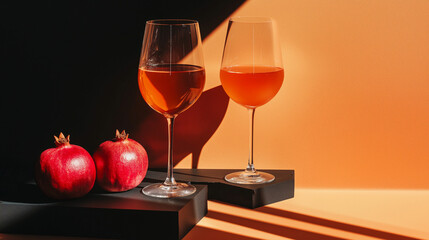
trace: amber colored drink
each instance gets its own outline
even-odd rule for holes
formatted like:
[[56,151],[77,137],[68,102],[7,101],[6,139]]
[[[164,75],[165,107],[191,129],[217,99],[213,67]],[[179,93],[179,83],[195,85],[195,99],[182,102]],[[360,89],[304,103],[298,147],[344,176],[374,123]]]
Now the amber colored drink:
[[263,66],[231,66],[229,67],[223,67],[220,72],[220,78],[224,89],[231,99],[240,104],[248,108],[255,108],[264,104],[271,100],[278,92],[283,82],[284,75],[284,71],[281,67]]
[[139,69],[139,75],[138,79],[140,91],[146,102],[155,110],[162,114],[169,116],[174,116],[184,111],[192,105],[198,98],[201,94],[204,87],[205,79],[205,71],[203,67],[191,65],[175,64],[171,65],[162,65],[147,67],[143,67]]

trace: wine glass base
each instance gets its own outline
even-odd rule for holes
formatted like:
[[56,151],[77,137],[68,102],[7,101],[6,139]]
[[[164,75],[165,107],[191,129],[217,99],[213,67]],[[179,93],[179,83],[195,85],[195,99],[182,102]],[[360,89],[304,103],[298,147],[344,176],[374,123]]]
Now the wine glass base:
[[227,182],[238,184],[258,184],[267,183],[271,182],[275,180],[275,176],[271,174],[263,172],[254,172],[243,171],[239,172],[236,172],[228,174],[224,177]]
[[152,184],[147,186],[142,189],[142,193],[148,196],[159,198],[166,198],[183,197],[188,196],[196,192],[196,188],[194,186],[184,183],[178,183],[174,185],[165,185],[162,183],[155,183],[157,184]]

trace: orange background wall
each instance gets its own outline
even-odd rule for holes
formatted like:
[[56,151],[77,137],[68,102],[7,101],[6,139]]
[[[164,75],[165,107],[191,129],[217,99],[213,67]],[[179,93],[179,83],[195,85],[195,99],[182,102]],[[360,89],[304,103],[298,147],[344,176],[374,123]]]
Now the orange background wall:
[[[285,79],[281,90],[273,100],[256,111],[255,127],[255,163],[257,168],[296,169],[296,187],[369,188],[429,188],[429,1],[406,0],[368,0],[354,1],[332,0],[324,1],[312,0],[296,1],[274,0],[253,0],[243,4],[233,15],[238,16],[272,16],[277,22],[283,53]],[[248,148],[248,115],[244,108],[231,101],[222,123],[202,150],[198,168],[244,168],[247,162]],[[206,91],[220,85],[219,70],[227,25],[226,21],[203,41],[207,73]],[[191,155],[182,160],[176,167],[191,167]]]

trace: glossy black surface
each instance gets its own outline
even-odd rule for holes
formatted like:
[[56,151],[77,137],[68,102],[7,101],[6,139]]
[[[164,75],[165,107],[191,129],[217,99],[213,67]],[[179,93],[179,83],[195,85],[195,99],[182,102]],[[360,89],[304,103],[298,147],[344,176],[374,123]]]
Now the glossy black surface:
[[82,198],[62,201],[56,201],[45,197],[34,183],[9,183],[3,182],[0,186],[0,232],[8,233],[93,237],[108,238],[133,239],[148,238],[154,231],[158,232],[160,239],[181,239],[207,212],[207,186],[197,185],[197,193],[187,197],[168,199],[159,199],[146,196],[141,193],[141,188],[151,182],[149,177],[140,186],[129,191],[118,193],[108,193],[96,188],[90,193]]
[[[271,170],[261,169],[261,171],[273,174],[276,178],[273,182],[262,184],[236,184],[230,183],[224,180],[224,176],[229,173],[241,170],[243,169],[175,169],[175,177],[177,180],[190,182],[194,184],[208,184],[208,198],[212,200],[216,200],[233,204],[249,208],[255,208],[294,197],[294,170]],[[154,179],[162,179],[163,173],[164,170],[152,170],[151,174]]]

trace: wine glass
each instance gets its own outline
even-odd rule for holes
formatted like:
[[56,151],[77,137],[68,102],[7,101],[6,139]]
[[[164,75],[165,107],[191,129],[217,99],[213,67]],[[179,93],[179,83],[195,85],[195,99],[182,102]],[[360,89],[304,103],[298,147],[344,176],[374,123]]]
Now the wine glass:
[[254,121],[255,109],[271,100],[278,92],[283,82],[284,74],[280,48],[276,36],[274,24],[272,19],[267,17],[234,17],[229,20],[227,33],[224,48],[220,73],[220,77],[224,90],[232,100],[248,109],[250,124],[249,151],[249,155],[247,167],[244,171],[231,173],[225,176],[225,180],[232,183],[245,184],[254,184],[265,183],[273,181],[276,177],[271,174],[257,171],[254,166],[253,151]]
[[147,21],[145,30],[139,67],[138,81],[141,94],[148,105],[153,109],[161,114],[166,118],[168,125],[168,166],[166,180],[162,183],[157,183],[146,186],[141,191],[146,195],[161,198],[181,197],[193,194],[197,190],[194,186],[184,183],[176,182],[173,175],[173,133],[174,121],[178,114],[184,111],[193,105],[202,93],[205,82],[205,71],[202,50],[202,46],[198,21],[193,20],[173,19],[165,19]]

